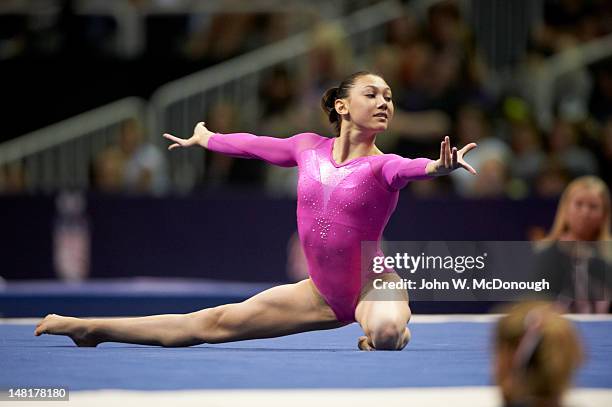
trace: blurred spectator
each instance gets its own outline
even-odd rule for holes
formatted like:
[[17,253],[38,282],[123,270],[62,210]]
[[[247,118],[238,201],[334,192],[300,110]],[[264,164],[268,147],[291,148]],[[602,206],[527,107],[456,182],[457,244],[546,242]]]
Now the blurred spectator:
[[[276,66],[264,80],[260,89],[260,98],[263,108],[260,126],[260,133],[282,138],[288,137],[306,131],[298,103],[298,83],[285,66]],[[297,190],[297,168],[286,168],[275,166],[265,166],[265,186],[268,192],[277,196],[287,196],[294,197]]]
[[21,163],[12,163],[0,167],[0,194],[18,194],[25,193],[28,188],[28,178],[25,169]]
[[508,196],[509,192],[509,169],[506,160],[497,154],[493,154],[483,159],[479,166],[479,174],[469,194],[470,197],[479,198],[503,198]]
[[611,240],[610,228],[611,214],[610,192],[607,186],[598,177],[590,176],[585,176],[572,181],[568,186],[561,197],[552,230],[547,237],[548,240],[583,240],[588,241],[599,240],[606,241]]
[[112,194],[120,193],[124,191],[123,178],[125,162],[125,156],[119,147],[115,145],[111,145],[104,149],[95,157],[93,165],[94,187],[99,191],[103,193]]
[[[237,111],[230,103],[219,102],[212,107],[207,117],[207,127],[213,131],[219,133],[231,133],[237,131]],[[228,182],[231,170],[236,160],[228,155],[215,154],[210,152],[206,154],[206,178],[208,183],[213,186],[217,186]]]
[[[420,39],[409,44],[398,50],[400,63],[399,68],[399,85],[402,86],[398,89],[401,93],[412,89],[416,89],[419,85],[420,81],[426,77],[428,73],[428,69],[431,64],[431,60],[433,56],[433,50],[431,45],[425,41]],[[409,109],[408,105],[403,107]]]
[[138,121],[132,119],[122,123],[119,141],[119,146],[124,155],[123,178],[124,189],[128,192],[135,193],[161,195],[168,191],[168,172],[166,159],[158,147],[146,141],[142,127]]
[[577,122],[585,120],[588,116],[588,100],[592,87],[592,80],[585,66],[560,76],[555,80],[552,108],[557,110],[559,116],[564,119],[573,122]]
[[299,32],[312,24],[313,16],[289,12],[242,13],[234,12],[228,13],[221,10],[217,14],[192,16],[190,20],[190,31],[184,51],[186,56],[190,59],[203,59],[213,63],[219,62],[246,52],[283,39],[293,33]]
[[536,407],[541,406],[562,406],[564,393],[570,388],[572,379],[583,359],[583,350],[577,330],[570,321],[562,317],[549,303],[517,303],[498,321],[495,328],[493,368],[495,379],[503,398],[504,406]]
[[369,54],[369,61],[368,65],[372,67],[372,71],[382,76],[392,89],[397,89],[399,86],[399,75],[400,61],[399,57],[401,50],[392,46],[384,44],[386,45],[373,46]]
[[243,51],[248,32],[255,16],[247,13],[235,14],[223,14],[211,16],[208,20],[204,20],[205,24],[193,34],[187,44],[187,55],[193,59],[198,59],[205,58],[213,62],[219,62],[236,55]]
[[293,79],[286,67],[279,65],[272,69],[271,73],[263,80],[260,89],[260,96],[262,103],[262,118],[267,119],[279,115],[283,115],[292,105],[295,102],[297,89]]
[[[612,236],[610,232],[611,212],[610,191],[600,178],[587,176],[576,179],[570,183],[561,196],[552,229],[543,241],[554,243],[543,248],[540,268],[548,267],[553,269],[558,280],[550,283],[561,288],[572,287],[569,292],[563,291],[559,300],[567,307],[575,312],[588,313],[592,312],[607,313],[610,305],[610,268],[612,264]],[[576,242],[598,242],[602,245],[577,245]]]
[[283,65],[277,65],[264,78],[259,89],[259,102],[261,109],[260,119],[257,126],[259,133],[276,137],[287,137],[305,131],[309,124],[307,120],[313,120],[318,124],[319,118],[312,113],[318,113],[317,109],[313,109],[311,105],[307,110],[300,105],[300,85],[296,74]]
[[[443,107],[430,99],[429,89],[426,85],[435,54],[431,42],[424,36],[423,29],[413,15],[405,14],[387,24],[386,43],[372,50],[370,64],[376,72],[381,74],[393,89],[395,105],[395,117],[388,132],[377,139],[378,146],[385,152],[395,152],[409,157],[430,155],[435,151],[440,135],[447,134],[450,128],[450,119]],[[422,188],[414,186],[419,192],[429,196],[435,190],[428,187]]]
[[541,171],[546,160],[546,155],[542,149],[538,130],[534,124],[530,122],[517,122],[512,125],[511,134],[511,144],[514,155],[511,165],[512,175],[526,181],[529,185],[533,184],[534,180]]
[[373,46],[369,55],[371,70],[382,75],[385,79],[392,89],[399,89],[403,82],[407,83],[411,81],[401,76],[410,76],[402,71],[410,70],[410,68],[405,66],[416,62],[414,58],[404,58],[405,53],[413,46],[420,36],[421,25],[412,14],[405,13],[399,16],[385,25],[386,32],[385,42]]
[[334,86],[343,78],[345,74],[353,69],[353,56],[350,48],[346,46],[345,39],[346,34],[340,25],[328,23],[321,23],[314,29],[311,39],[313,47],[309,55],[310,80],[311,90],[316,92],[317,100],[329,87]]
[[464,171],[454,171],[451,175],[456,190],[462,197],[504,197],[509,177],[509,170],[508,166],[512,158],[512,151],[501,139],[493,137],[490,123],[483,110],[473,105],[465,105],[459,111],[457,119],[456,138],[456,144],[462,146],[475,141],[479,146],[468,155],[468,160],[479,174],[476,178]]
[[461,52],[465,50],[466,33],[466,27],[462,17],[458,2],[453,0],[446,0],[433,5],[428,10],[428,23],[427,25],[429,38],[436,49],[440,50],[449,51]]
[[[395,151],[401,154],[412,155],[425,155],[434,150],[441,135],[449,133],[450,127],[450,117],[445,112],[434,107],[426,106],[415,108],[408,103],[406,98],[402,97],[405,93],[417,88],[417,84],[426,76],[426,72],[431,56],[431,49],[425,42],[417,42],[410,44],[404,44],[402,48],[380,48],[375,51],[373,63],[377,72],[381,73],[385,79],[393,89],[396,109],[395,116],[388,133],[380,139],[380,148],[384,151]],[[399,142],[399,147],[397,143],[399,138],[406,139]]]
[[306,69],[303,70],[300,80],[300,92],[301,96],[298,109],[302,117],[302,123],[307,123],[308,130],[323,134],[331,134],[331,130],[323,112],[319,109],[313,108],[320,105],[321,98],[325,91],[333,86],[337,86],[341,79],[354,69],[352,50],[347,46],[344,38],[345,34],[341,26],[328,23],[321,23],[313,31],[310,40],[313,47],[307,56]]
[[536,178],[535,183],[535,190],[536,196],[543,198],[555,198],[559,197],[571,179],[567,169],[562,164],[558,159],[549,157],[543,165],[541,171]]
[[612,115],[605,122],[601,134],[600,147],[598,150],[598,155],[600,171],[604,180],[608,186],[612,186]]
[[576,127],[570,123],[561,119],[557,119],[549,137],[549,145],[552,157],[556,158],[562,166],[566,167],[572,177],[593,174],[597,174],[597,162],[595,156],[588,150],[578,145],[578,136]]
[[432,55],[427,52],[427,48],[418,50],[427,61],[417,73],[419,77],[407,87],[400,90],[401,96],[397,102],[399,107],[408,111],[441,110],[450,115],[454,116],[463,96],[460,92],[459,81],[461,69],[461,61],[456,52],[449,50]]
[[608,58],[607,60],[597,65],[594,70],[595,81],[595,85],[590,96],[589,103],[589,110],[595,119],[602,122],[612,115],[612,58]]
[[390,22],[386,24],[386,34],[385,43],[390,46],[398,49],[398,50],[407,48],[416,40],[420,33],[421,29],[420,25],[413,14],[405,13]]

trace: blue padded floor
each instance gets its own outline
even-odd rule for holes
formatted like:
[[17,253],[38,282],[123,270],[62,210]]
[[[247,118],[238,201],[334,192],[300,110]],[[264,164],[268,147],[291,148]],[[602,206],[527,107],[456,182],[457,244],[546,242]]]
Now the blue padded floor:
[[[403,352],[359,352],[355,344],[362,330],[355,324],[335,330],[306,333],[281,338],[182,348],[165,348],[107,343],[95,348],[77,348],[67,337],[51,336],[33,337],[34,324],[13,324],[8,321],[0,325],[0,388],[62,386],[72,390],[121,389],[148,390],[215,389],[362,388],[486,386],[492,385],[490,363],[492,322],[470,322],[418,323],[418,315],[410,326],[414,338]],[[612,320],[576,322],[585,343],[588,359],[577,377],[576,386],[612,389]]]

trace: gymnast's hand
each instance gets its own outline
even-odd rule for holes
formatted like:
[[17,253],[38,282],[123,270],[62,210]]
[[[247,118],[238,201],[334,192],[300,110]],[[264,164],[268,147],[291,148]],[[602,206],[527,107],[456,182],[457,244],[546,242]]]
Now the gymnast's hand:
[[463,158],[468,152],[478,145],[475,143],[470,143],[459,150],[454,146],[451,150],[449,137],[447,135],[441,143],[440,150],[440,157],[438,160],[430,162],[427,166],[426,170],[428,175],[437,176],[447,175],[458,168],[463,168],[474,175],[477,173],[472,166],[469,165]]
[[206,148],[208,145],[208,141],[214,133],[207,129],[204,122],[200,122],[195,125],[193,135],[188,139],[183,139],[172,135],[167,133],[163,134],[163,138],[164,137],[174,142],[175,143],[168,147],[168,151],[178,147],[188,147],[198,145]]

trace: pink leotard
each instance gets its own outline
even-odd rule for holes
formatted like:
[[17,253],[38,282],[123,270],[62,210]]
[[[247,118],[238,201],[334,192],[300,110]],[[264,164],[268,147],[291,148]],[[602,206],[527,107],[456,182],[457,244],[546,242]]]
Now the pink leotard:
[[[362,271],[362,255],[368,258],[381,255],[380,242],[383,230],[396,206],[400,190],[411,180],[427,179],[426,166],[430,160],[424,158],[410,159],[391,154],[376,155],[360,157],[338,165],[333,158],[332,151],[335,139],[323,137],[313,133],[303,133],[284,139],[238,133],[234,134],[216,134],[210,138],[208,145],[210,150],[236,157],[261,159],[272,164],[286,167],[297,166],[299,171],[297,216],[299,236],[307,261],[311,279],[340,322],[351,322],[355,320],[355,312],[364,279]],[[361,245],[362,241],[376,242],[370,253],[362,254]]]

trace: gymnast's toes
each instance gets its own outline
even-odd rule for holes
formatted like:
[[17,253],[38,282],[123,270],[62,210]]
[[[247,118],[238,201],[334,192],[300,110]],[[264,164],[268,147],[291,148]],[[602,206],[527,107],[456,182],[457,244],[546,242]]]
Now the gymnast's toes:
[[69,336],[76,345],[80,347],[95,347],[103,341],[92,333],[90,326],[86,321],[76,318],[62,316],[54,314],[49,314],[41,321],[40,321],[35,330],[35,335],[39,336],[43,334],[60,335],[64,335]]
[[375,350],[370,344],[367,336],[360,336],[358,340],[358,347],[360,350],[367,351],[373,351]]
[[55,314],[49,314],[41,320],[37,325],[34,332],[35,336],[40,336],[40,335],[48,333],[49,325],[52,324],[52,320],[58,316]]

